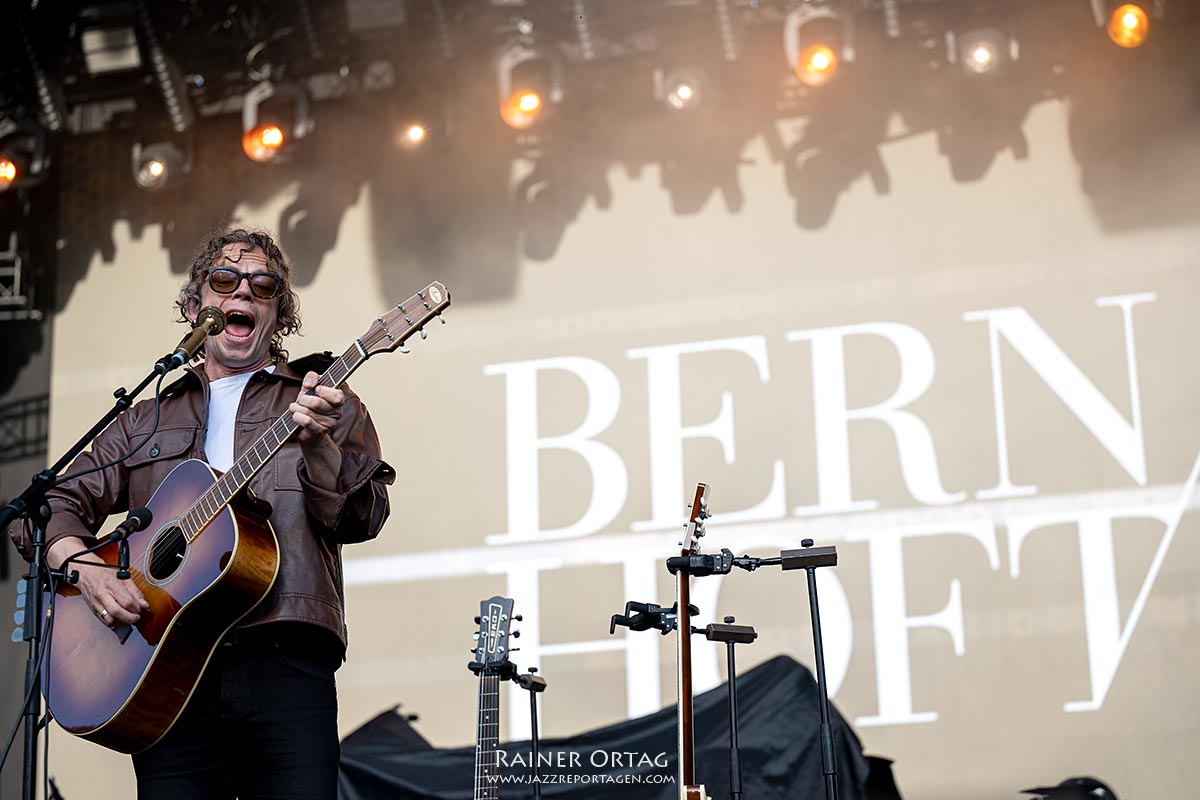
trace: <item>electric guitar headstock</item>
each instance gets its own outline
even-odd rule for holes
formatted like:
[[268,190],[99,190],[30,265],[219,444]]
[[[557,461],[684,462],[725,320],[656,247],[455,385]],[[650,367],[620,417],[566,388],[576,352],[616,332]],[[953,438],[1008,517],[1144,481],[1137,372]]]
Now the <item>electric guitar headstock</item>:
[[680,543],[684,555],[693,555],[699,553],[700,549],[699,539],[706,534],[704,523],[711,515],[708,504],[709,484],[698,482],[688,521],[685,527],[685,535]]
[[[475,660],[469,665],[472,672],[481,675],[494,674],[499,675],[512,668],[507,659],[510,651],[509,642],[511,624],[514,618],[512,614],[514,603],[512,599],[496,596],[480,602],[480,615],[475,618],[480,627],[476,635]],[[514,619],[521,620],[519,615]]]

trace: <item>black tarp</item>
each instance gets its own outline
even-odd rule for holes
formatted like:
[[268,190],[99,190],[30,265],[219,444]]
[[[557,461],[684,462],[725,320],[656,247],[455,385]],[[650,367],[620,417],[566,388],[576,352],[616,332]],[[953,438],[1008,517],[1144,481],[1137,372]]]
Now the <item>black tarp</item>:
[[[738,677],[738,693],[744,789],[747,800],[823,799],[824,783],[820,757],[818,691],[811,673],[792,659],[780,655]],[[543,797],[552,800],[672,800],[676,797],[676,710],[672,706],[654,714],[566,738],[541,741]],[[343,740],[339,787],[341,800],[472,800],[474,786],[475,748],[432,749],[394,713],[385,712]],[[729,796],[728,688],[724,684],[695,698],[695,752],[697,779],[716,800]],[[857,738],[835,709],[831,709],[841,800],[863,800],[881,796],[867,788],[871,765]],[[499,793],[504,800],[531,798],[529,742],[502,743],[504,780]],[[621,766],[613,768],[614,754],[620,754]],[[889,772],[885,761],[873,765]]]

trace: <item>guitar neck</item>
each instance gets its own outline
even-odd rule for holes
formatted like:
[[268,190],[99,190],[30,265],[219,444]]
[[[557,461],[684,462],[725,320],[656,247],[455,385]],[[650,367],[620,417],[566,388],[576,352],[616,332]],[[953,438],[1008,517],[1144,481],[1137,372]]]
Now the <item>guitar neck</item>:
[[473,800],[499,800],[499,766],[498,755],[499,721],[499,675],[484,673],[480,678],[476,756]]
[[[240,490],[246,487],[254,476],[299,429],[290,412],[284,412],[253,444],[180,518],[179,524],[188,542],[192,542]],[[318,381],[319,385],[336,388],[344,383],[352,372],[366,360],[367,355],[360,342],[356,340],[353,346],[335,360]]]
[[[685,565],[676,571],[677,591],[676,615],[678,699],[678,757],[679,771],[678,780],[680,800],[704,800],[704,788],[695,784],[692,667],[690,589],[690,571]],[[698,483],[692,505],[682,545],[682,557],[687,558],[698,550],[698,539],[704,535],[704,520],[708,518],[708,484]]]
[[[678,729],[679,783],[682,800],[687,800],[687,788],[695,784],[693,699],[691,665],[692,661],[691,652],[690,575],[686,568],[680,568],[677,572],[677,627]],[[690,551],[684,551],[685,556],[690,555]]]

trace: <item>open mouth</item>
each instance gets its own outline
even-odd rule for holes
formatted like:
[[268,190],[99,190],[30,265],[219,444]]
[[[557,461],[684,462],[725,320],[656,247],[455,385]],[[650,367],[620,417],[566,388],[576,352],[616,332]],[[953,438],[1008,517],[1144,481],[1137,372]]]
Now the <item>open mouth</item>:
[[230,339],[236,342],[247,341],[255,328],[255,320],[248,314],[238,311],[227,312],[224,333]]

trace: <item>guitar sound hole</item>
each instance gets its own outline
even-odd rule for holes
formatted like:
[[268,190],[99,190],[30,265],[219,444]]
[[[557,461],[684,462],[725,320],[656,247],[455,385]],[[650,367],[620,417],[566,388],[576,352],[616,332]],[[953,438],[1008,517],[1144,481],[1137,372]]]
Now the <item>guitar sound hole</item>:
[[161,581],[171,576],[178,570],[186,555],[187,541],[180,527],[174,526],[163,531],[150,549],[147,568],[148,574],[155,580]]

